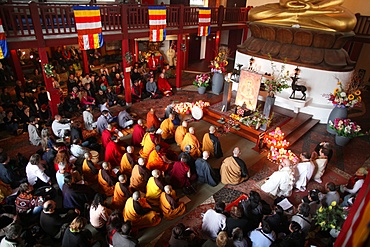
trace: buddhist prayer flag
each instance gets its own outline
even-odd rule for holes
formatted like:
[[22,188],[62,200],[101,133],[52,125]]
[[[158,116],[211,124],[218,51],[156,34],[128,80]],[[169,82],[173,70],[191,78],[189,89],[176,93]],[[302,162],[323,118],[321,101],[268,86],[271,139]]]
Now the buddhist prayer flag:
[[8,55],[8,50],[7,45],[6,38],[2,23],[1,18],[0,20],[0,59],[3,59],[7,57]]
[[78,33],[78,43],[81,50],[86,50],[99,48],[103,46],[103,42],[101,18],[100,11],[99,7],[95,6],[73,6],[74,13],[77,33]]
[[149,41],[154,42],[162,41],[165,40],[166,36],[166,7],[164,6],[149,6],[148,8],[149,16],[149,20],[150,34]]
[[211,20],[211,9],[209,8],[199,8],[199,21],[198,32],[198,36],[207,36],[211,33],[210,32],[211,26],[210,28]]

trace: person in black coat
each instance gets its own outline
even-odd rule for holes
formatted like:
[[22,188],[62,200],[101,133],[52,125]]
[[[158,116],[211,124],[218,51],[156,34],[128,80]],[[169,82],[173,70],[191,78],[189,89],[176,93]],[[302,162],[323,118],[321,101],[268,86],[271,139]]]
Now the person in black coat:
[[243,236],[247,236],[247,230],[248,220],[242,217],[243,215],[242,211],[239,207],[235,206],[233,206],[230,211],[230,216],[227,217],[226,222],[226,229],[229,237],[232,237],[232,233],[234,228],[238,227],[242,229],[243,229]]
[[269,224],[271,228],[276,234],[277,236],[279,233],[283,233],[288,234],[289,232],[289,223],[288,218],[284,213],[284,211],[282,207],[277,205],[275,208],[274,213],[274,214],[267,216],[264,220]]
[[213,187],[218,185],[220,179],[218,174],[215,172],[207,161],[209,157],[209,153],[208,151],[204,151],[203,153],[203,157],[202,158],[198,158],[195,162],[196,172],[198,176],[198,182],[202,184],[206,183]]
[[82,126],[81,122],[77,120],[72,123],[70,133],[70,144],[72,144],[75,139],[79,139],[82,141],[81,146],[86,147],[95,151],[100,152],[100,150],[101,146],[97,143],[97,141],[96,137],[92,136],[88,138],[84,139],[83,136],[82,130]]
[[290,232],[287,236],[282,239],[277,241],[270,246],[273,247],[293,247],[291,246],[298,247],[304,247],[305,243],[305,234],[301,231],[301,227],[298,223],[293,221],[290,225],[289,228]]
[[87,223],[87,222],[86,218],[79,216],[77,216],[71,223],[69,227],[65,232],[63,238],[61,246],[64,247],[69,247],[73,246],[78,247],[87,247],[92,246],[92,240],[91,242],[92,235],[90,231],[86,229],[84,229]]
[[64,182],[62,190],[63,196],[63,208],[70,209],[77,209],[83,212],[86,203],[89,204],[91,203],[95,194],[95,193],[92,189],[92,188],[84,184],[78,184],[74,183],[74,181],[73,176],[69,173],[65,173],[64,178]]

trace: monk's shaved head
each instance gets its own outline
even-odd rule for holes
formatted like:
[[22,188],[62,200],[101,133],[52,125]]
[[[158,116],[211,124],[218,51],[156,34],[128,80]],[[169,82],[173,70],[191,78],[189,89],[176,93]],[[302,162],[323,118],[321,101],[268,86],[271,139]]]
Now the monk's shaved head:
[[189,129],[189,133],[194,134],[195,132],[195,131],[194,127],[190,127]]
[[215,126],[211,125],[209,128],[209,131],[211,134],[215,133],[216,129]]

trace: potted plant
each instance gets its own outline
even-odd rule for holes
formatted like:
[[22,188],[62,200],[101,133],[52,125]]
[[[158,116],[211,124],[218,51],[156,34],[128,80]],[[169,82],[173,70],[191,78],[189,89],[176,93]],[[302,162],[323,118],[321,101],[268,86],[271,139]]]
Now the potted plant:
[[336,236],[341,229],[341,228],[347,216],[347,211],[343,208],[338,205],[334,200],[328,207],[320,207],[317,212],[317,213],[314,218],[315,222],[316,225],[320,226],[321,230],[326,231],[331,231],[331,234],[335,232],[336,232]]
[[214,73],[212,79],[212,92],[215,94],[220,94],[222,90],[223,86],[224,77],[223,75],[226,71],[226,67],[228,64],[228,60],[229,50],[227,47],[221,46],[219,49],[217,56],[212,60],[210,65],[209,67],[211,68],[211,72]]
[[193,82],[193,86],[194,84],[197,88],[198,86],[198,93],[200,94],[204,94],[206,91],[206,89],[209,85],[210,80],[210,76],[207,74],[198,74]]
[[337,118],[333,121],[335,122],[329,121],[329,126],[336,134],[335,141],[337,145],[344,146],[353,138],[358,136],[362,136],[365,134],[361,132],[361,127],[354,122],[350,119],[345,119]]

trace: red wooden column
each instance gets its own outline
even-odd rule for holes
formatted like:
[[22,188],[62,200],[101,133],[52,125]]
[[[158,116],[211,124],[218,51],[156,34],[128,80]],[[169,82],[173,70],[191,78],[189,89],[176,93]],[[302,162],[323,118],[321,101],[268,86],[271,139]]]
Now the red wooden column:
[[138,41],[134,39],[133,41],[134,43],[134,53],[135,51],[134,56],[134,61],[137,62],[139,61],[139,48]]
[[131,82],[130,73],[130,66],[127,62],[125,58],[126,54],[129,50],[128,30],[128,26],[126,22],[127,18],[127,5],[122,4],[124,5],[121,5],[121,9],[122,35],[122,57],[123,65],[122,63],[124,75],[124,82],[125,96],[126,104],[131,105],[132,101],[131,92],[131,87],[130,80]]
[[15,70],[17,79],[21,81],[23,83],[25,83],[24,76],[21,66],[19,58],[17,54],[17,50],[12,50],[10,51],[11,57],[12,62],[13,60],[13,66]]
[[87,52],[86,50],[81,50],[82,57],[83,69],[84,74],[86,74],[90,72],[89,63]]
[[177,36],[177,53],[176,74],[176,88],[179,89],[181,88],[182,71],[183,65],[183,52],[181,49],[181,45],[183,41],[183,37],[182,32],[183,34],[184,16],[184,5],[180,5],[180,9],[179,14],[180,14],[179,19],[179,25],[180,23],[179,29],[179,33]]
[[225,9],[223,5],[219,6],[218,15],[218,25],[216,33],[215,46],[215,57],[217,56],[220,43],[221,35],[221,29],[223,24],[224,16],[224,11]]

